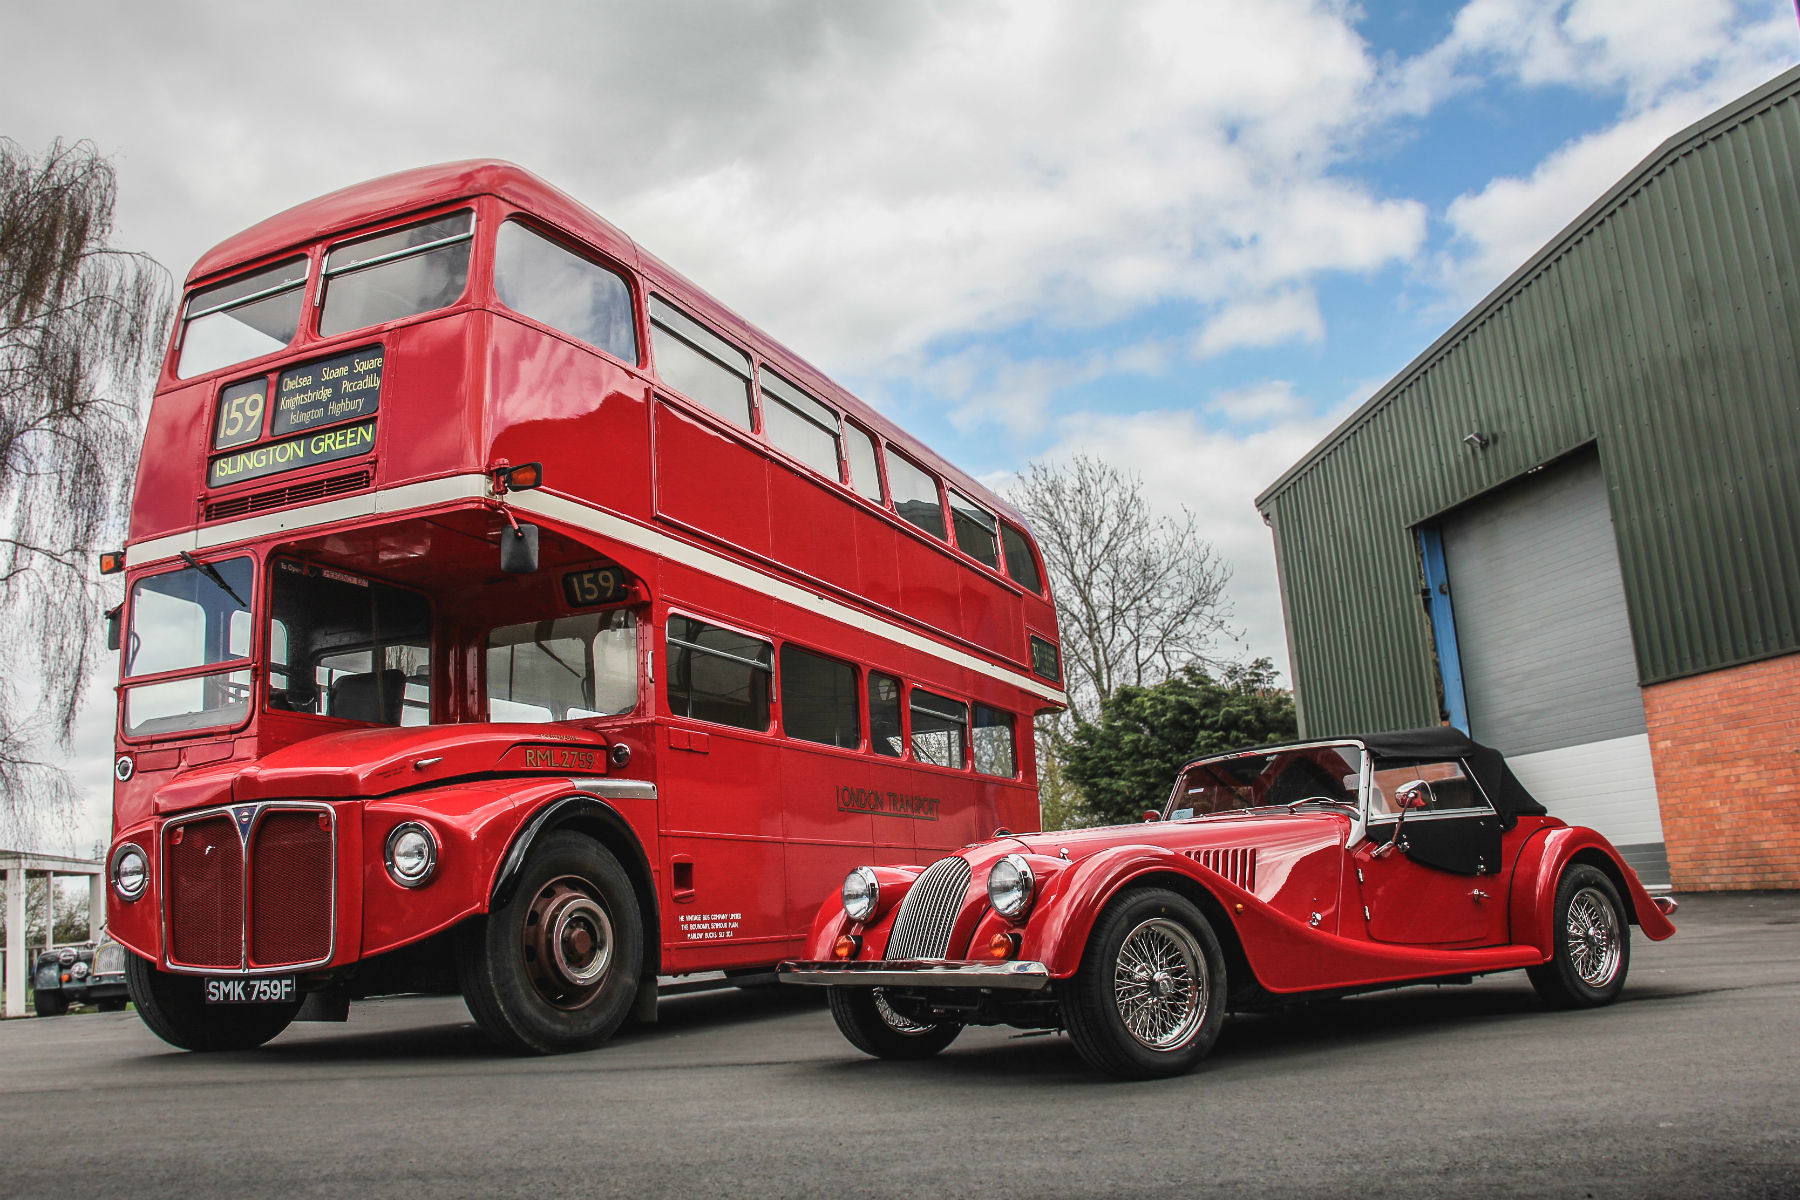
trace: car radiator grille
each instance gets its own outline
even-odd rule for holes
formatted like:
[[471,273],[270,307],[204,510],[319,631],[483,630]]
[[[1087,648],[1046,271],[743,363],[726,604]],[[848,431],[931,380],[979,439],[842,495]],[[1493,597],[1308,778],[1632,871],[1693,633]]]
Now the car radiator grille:
[[1257,855],[1255,848],[1234,848],[1211,848],[1190,852],[1190,856],[1202,865],[1222,876],[1247,891],[1255,891]]
[[189,968],[231,970],[307,965],[328,960],[332,949],[334,893],[334,814],[320,807],[284,808],[277,805],[262,807],[249,822],[249,853],[230,812],[213,812],[169,823],[164,830],[166,924],[170,965]]
[[932,864],[916,881],[903,901],[896,917],[886,954],[887,959],[941,959],[946,956],[953,928],[962,908],[972,877],[972,870],[967,860],[960,857],[949,857]]
[[243,859],[239,837],[229,814],[220,813],[168,826],[164,833],[169,947],[170,963],[196,967],[238,968],[242,961],[243,935]]

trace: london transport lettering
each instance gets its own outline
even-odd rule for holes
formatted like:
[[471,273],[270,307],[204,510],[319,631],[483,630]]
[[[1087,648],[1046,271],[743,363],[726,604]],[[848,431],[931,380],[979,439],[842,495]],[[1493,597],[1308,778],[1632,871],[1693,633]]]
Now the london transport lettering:
[[208,471],[208,487],[217,487],[321,463],[373,452],[376,421],[371,420],[359,424],[263,445],[214,459]]
[[522,746],[513,748],[502,755],[501,768],[603,773],[605,769],[602,755],[599,751],[577,747],[557,746]]
[[837,809],[841,811],[932,821],[938,820],[939,798],[846,785],[837,787]]
[[271,436],[278,437],[326,424],[372,416],[378,408],[384,358],[381,347],[370,347],[289,369],[278,376]]

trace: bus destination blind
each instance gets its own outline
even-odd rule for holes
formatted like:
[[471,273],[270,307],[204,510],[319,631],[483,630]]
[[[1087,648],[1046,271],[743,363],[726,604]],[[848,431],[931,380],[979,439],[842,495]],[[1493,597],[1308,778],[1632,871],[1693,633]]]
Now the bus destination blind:
[[378,408],[383,372],[384,354],[381,346],[373,346],[281,371],[276,382],[274,416],[269,436],[279,438],[320,426],[372,417]]
[[264,444],[213,459],[208,472],[208,486],[215,488],[335,460],[373,452],[376,421],[369,421]]

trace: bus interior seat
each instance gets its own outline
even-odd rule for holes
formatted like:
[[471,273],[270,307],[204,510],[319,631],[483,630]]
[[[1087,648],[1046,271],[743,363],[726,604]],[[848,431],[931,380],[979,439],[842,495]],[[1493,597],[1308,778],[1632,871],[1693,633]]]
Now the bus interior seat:
[[342,676],[330,685],[328,715],[343,719],[391,725],[399,724],[406,677],[400,669],[385,669],[379,672],[358,673]]

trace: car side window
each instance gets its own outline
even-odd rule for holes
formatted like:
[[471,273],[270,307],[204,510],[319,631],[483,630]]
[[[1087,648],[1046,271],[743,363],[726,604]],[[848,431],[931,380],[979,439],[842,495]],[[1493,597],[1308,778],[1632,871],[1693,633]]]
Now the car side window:
[[[1372,819],[1398,815],[1406,806],[1414,816],[1426,812],[1489,811],[1491,807],[1482,791],[1458,761],[1427,763],[1392,764],[1378,759],[1374,764],[1369,799],[1369,814]],[[1407,796],[1419,802],[1409,806],[1402,805]]]

